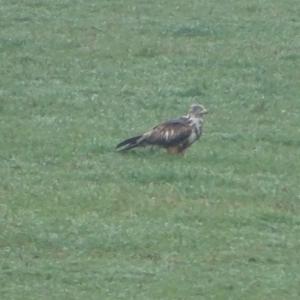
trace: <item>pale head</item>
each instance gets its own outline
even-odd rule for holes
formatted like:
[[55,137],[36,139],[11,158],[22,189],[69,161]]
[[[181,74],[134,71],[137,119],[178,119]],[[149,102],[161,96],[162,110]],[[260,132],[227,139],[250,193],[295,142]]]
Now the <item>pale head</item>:
[[199,118],[203,116],[203,115],[208,113],[208,112],[203,105],[197,104],[192,104],[189,111],[189,115],[193,117]]

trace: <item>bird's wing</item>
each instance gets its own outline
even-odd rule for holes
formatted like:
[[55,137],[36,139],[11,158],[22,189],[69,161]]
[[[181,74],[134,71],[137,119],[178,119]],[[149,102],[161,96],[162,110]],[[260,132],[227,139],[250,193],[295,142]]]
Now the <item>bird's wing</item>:
[[144,134],[144,141],[150,144],[156,145],[167,146],[171,146],[179,144],[187,139],[191,135],[192,131],[192,127],[190,126],[187,118],[182,117],[182,118],[171,120],[163,123],[155,127],[150,131]]

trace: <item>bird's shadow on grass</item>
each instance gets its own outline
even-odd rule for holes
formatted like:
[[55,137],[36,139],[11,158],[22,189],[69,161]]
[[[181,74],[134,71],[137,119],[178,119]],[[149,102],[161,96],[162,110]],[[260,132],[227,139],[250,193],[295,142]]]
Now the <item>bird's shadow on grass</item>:
[[148,149],[136,149],[138,150],[133,150],[122,152],[116,152],[116,155],[118,155],[123,159],[130,161],[136,160],[141,162],[150,163],[159,168],[162,169],[171,165],[175,166],[190,165],[194,164],[195,160],[195,157],[193,153],[187,153],[184,155],[174,155],[168,153],[163,149],[154,149],[156,150]]
[[133,158],[131,157],[140,158],[155,158],[163,156],[161,155],[165,155],[167,154],[162,151],[164,150],[156,149],[148,149],[144,148],[146,149],[136,149],[128,151],[117,151],[116,149],[116,153],[125,157],[128,157]]
[[161,162],[172,161],[180,161],[183,159],[187,160],[190,155],[184,154],[186,155],[174,155],[168,154],[166,150],[158,147],[143,147],[126,151],[120,151],[116,150],[115,146],[111,145],[94,143],[89,145],[88,145],[84,152],[94,155],[117,155],[120,157],[131,159],[147,160],[163,161]]
[[166,152],[166,150],[157,148],[143,148],[139,149],[136,149],[128,151],[116,151],[116,153],[121,155],[125,157],[136,158],[150,158],[148,159],[156,158],[154,159],[160,158],[171,160],[176,160],[185,158],[187,156],[181,155],[177,155],[173,154],[173,155]]

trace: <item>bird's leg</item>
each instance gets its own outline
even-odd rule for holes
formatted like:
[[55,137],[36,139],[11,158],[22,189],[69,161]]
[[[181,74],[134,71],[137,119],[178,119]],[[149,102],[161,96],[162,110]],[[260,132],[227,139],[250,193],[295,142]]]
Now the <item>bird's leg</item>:
[[183,149],[177,146],[172,146],[174,147],[168,147],[167,150],[168,153],[174,155],[184,155],[185,151],[185,149]]
[[168,147],[167,150],[168,154],[174,154],[172,155],[177,154],[178,154],[178,148],[176,147]]
[[185,150],[187,149],[182,149],[178,154],[182,155],[180,156],[185,156]]

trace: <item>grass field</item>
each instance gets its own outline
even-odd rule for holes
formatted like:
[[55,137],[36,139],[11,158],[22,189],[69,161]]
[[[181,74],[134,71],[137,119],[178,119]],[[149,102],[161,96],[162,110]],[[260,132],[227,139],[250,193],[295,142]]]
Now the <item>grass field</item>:
[[[64,0],[39,1],[35,0],[0,0],[0,293],[0,299],[140,299],[259,299],[300,299],[300,21],[300,2],[295,0],[170,1]],[[184,158],[167,155],[164,151],[140,150],[124,154],[116,153],[114,147],[121,140],[146,130],[161,121],[184,114],[193,101],[203,104],[209,109],[202,138],[189,150]]]

